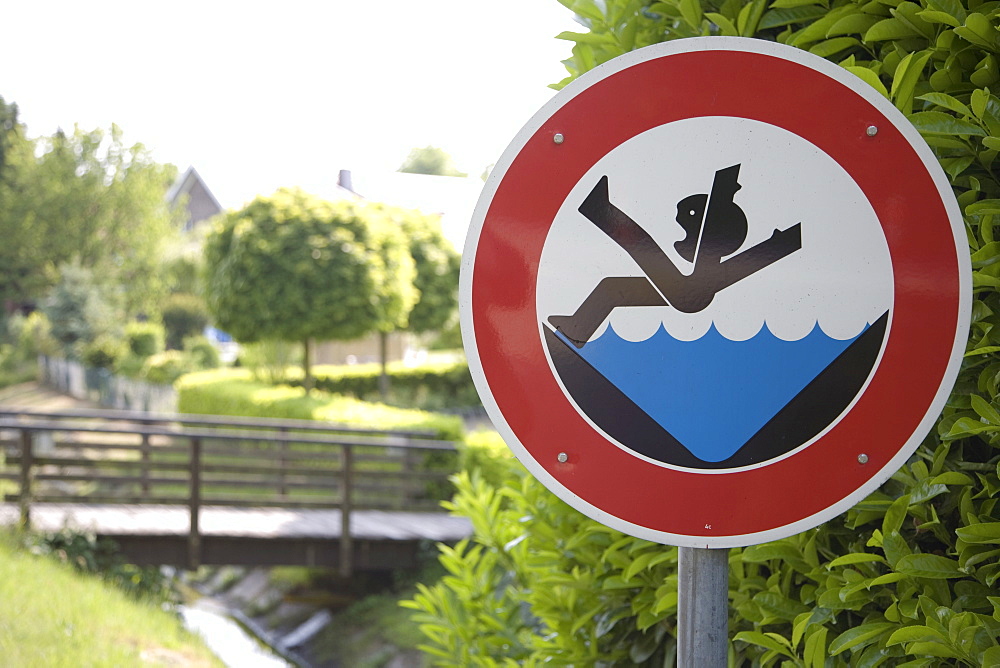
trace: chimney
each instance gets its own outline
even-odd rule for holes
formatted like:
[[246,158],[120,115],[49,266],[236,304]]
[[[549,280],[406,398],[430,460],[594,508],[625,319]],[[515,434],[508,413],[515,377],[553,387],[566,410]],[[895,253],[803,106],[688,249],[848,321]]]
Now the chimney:
[[338,185],[343,188],[349,191],[353,192],[351,172],[352,171],[343,169],[339,171],[338,181]]

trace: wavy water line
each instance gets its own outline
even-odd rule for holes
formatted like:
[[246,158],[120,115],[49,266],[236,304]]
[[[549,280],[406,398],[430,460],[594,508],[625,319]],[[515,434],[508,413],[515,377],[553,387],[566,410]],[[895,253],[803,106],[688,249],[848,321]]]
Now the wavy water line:
[[665,323],[661,322],[658,328],[648,338],[634,339],[618,331],[615,327],[613,322],[609,321],[607,326],[599,336],[591,340],[591,344],[599,341],[610,332],[620,340],[630,343],[641,343],[653,338],[664,335],[675,341],[689,343],[703,340],[714,334],[719,338],[726,341],[737,343],[756,340],[766,333],[774,339],[786,342],[793,342],[802,341],[814,336],[822,336],[828,339],[838,341],[852,341],[869,329],[873,323],[867,320],[859,331],[846,337],[839,337],[828,334],[817,319],[807,334],[797,338],[786,338],[772,331],[765,319],[756,333],[749,337],[737,339],[724,336],[716,326],[715,321],[711,322],[708,329],[702,336],[692,339],[679,339],[667,330]]

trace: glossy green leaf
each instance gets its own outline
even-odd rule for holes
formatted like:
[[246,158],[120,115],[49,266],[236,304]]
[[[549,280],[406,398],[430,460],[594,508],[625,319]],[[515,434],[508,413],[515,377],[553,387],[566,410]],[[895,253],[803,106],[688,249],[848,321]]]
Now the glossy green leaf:
[[901,628],[893,632],[888,639],[886,644],[890,646],[896,644],[912,642],[939,642],[943,644],[947,643],[946,637],[941,633],[925,625],[913,625]]
[[742,631],[734,636],[734,640],[754,644],[772,650],[790,658],[795,657],[790,648],[786,643],[788,642],[776,634],[746,631]]
[[864,81],[885,97],[889,98],[889,93],[877,75],[870,69],[866,67],[856,66],[849,66],[844,68]]
[[967,12],[961,0],[927,0],[926,5],[933,10],[943,12],[955,18],[960,25],[964,23],[967,16]]
[[753,601],[763,610],[774,617],[788,621],[792,621],[796,616],[804,612],[808,611],[808,607],[796,601],[790,599],[776,592],[772,592],[768,591],[759,593],[753,597]]
[[679,5],[682,17],[692,26],[697,26],[701,23],[702,15],[701,3],[696,0],[679,0]]
[[895,570],[910,576],[934,579],[943,579],[964,577],[964,573],[960,569],[959,565],[956,560],[932,554],[916,553],[902,556],[895,565]]
[[820,627],[820,629],[810,634],[806,639],[805,647],[803,653],[803,658],[806,668],[822,668],[825,666],[827,654],[826,642],[828,631],[827,627]]
[[775,0],[770,5],[771,8],[789,8],[811,6],[817,7],[822,6],[822,3],[815,0]]
[[864,33],[881,20],[879,17],[859,12],[850,14],[836,21],[829,29],[826,34],[828,38],[845,35],[856,35]]
[[1000,425],[1000,413],[996,409],[977,394],[972,394],[970,397],[973,410],[982,418],[994,425]]
[[828,568],[833,568],[848,565],[862,563],[887,563],[883,556],[867,553],[852,553],[836,558],[828,563]]
[[850,48],[860,45],[859,40],[851,37],[838,37],[820,42],[810,47],[809,52],[822,57],[827,58],[835,54]]
[[958,528],[956,531],[957,536],[964,542],[972,544],[989,544],[1000,543],[1000,522],[987,522]]
[[952,96],[947,94],[933,92],[921,95],[916,98],[956,112],[965,116],[973,116],[973,112],[969,107]]
[[760,21],[760,29],[763,30],[779,27],[795,23],[806,22],[824,15],[827,13],[827,9],[820,6],[800,6],[791,8],[774,8],[764,13]]
[[867,30],[863,39],[866,42],[875,42],[893,40],[897,40],[912,37],[920,37],[919,33],[909,25],[896,18],[888,18],[880,21]]
[[705,17],[718,26],[719,26],[722,36],[739,36],[739,32],[736,27],[729,18],[717,13],[710,12],[705,14]]
[[897,627],[891,623],[871,623],[857,626],[842,633],[831,641],[829,647],[829,654],[834,655],[856,647],[862,647],[873,642],[880,636]]
[[948,25],[952,27],[957,27],[961,25],[956,18],[944,12],[932,10],[925,10],[918,13],[923,20],[934,23],[938,23]]
[[959,119],[942,112],[930,111],[912,113],[908,118],[913,125],[922,133],[956,135],[974,135],[981,136],[986,134],[982,127],[973,122]]

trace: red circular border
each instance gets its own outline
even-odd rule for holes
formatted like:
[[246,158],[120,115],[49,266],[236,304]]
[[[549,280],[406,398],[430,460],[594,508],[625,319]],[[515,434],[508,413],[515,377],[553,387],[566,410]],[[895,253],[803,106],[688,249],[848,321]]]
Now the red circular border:
[[[486,214],[474,252],[471,305],[477,352],[489,388],[510,429],[541,467],[573,494],[614,517],[657,532],[698,537],[726,537],[772,531],[820,513],[859,489],[901,451],[932,404],[948,368],[957,330],[961,289],[955,238],[935,182],[908,140],[876,107],[842,83],[804,65],[767,54],[730,50],[680,52],[642,61],[590,85],[551,114],[525,144],[503,174]],[[759,468],[720,473],[681,471],[651,464],[612,445],[577,413],[554,379],[543,350],[536,310],[535,287],[539,259],[550,225],[569,191],[601,157],[637,134],[671,121],[704,116],[742,117],[775,125],[806,139],[837,161],[858,182],[880,219],[893,263],[894,301],[887,341],[878,369],[854,407],[824,437],[790,457]],[[561,145],[551,141],[557,131],[566,137]],[[874,138],[865,132],[870,125],[879,128]],[[556,459],[561,451],[570,455],[564,464]],[[859,453],[868,455],[867,465],[856,461]]]

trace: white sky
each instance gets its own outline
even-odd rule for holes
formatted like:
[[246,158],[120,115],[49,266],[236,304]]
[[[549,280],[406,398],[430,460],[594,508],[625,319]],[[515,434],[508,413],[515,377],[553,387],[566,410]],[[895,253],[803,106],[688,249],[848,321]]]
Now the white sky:
[[413,147],[437,145],[453,155],[458,166],[476,176],[496,160],[521,126],[555,92],[546,87],[567,74],[560,61],[570,56],[571,43],[553,38],[563,30],[582,30],[557,0],[434,0],[230,2],[181,0],[163,3],[105,0],[63,2],[36,0],[5,5],[0,43],[0,97],[18,103],[30,136],[47,135],[77,123],[87,129],[118,123],[128,142],[143,142],[160,162],[195,166],[224,207],[236,207],[252,197],[287,185],[325,191],[341,169],[368,172],[394,172]]

